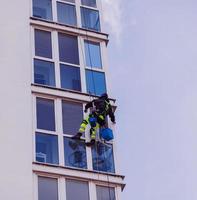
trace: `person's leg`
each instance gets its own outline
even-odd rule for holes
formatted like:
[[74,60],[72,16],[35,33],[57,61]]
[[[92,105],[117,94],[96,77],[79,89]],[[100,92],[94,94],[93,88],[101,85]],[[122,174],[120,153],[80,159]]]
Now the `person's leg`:
[[80,139],[80,138],[85,131],[88,124],[88,121],[89,117],[87,117],[87,118],[83,120],[80,126],[79,130],[76,135],[75,135],[71,138],[76,139]]
[[96,123],[96,126],[91,127],[90,132],[90,140],[91,138],[90,142],[86,142],[87,147],[88,146],[91,146],[95,144],[96,138],[96,134],[99,127],[99,125],[100,124]]

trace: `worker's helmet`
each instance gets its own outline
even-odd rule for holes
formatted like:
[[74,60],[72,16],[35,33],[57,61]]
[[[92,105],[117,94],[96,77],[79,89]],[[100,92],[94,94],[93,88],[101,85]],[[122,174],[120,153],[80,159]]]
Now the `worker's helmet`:
[[108,94],[107,93],[103,93],[100,97],[102,99],[103,99],[107,100],[108,98]]

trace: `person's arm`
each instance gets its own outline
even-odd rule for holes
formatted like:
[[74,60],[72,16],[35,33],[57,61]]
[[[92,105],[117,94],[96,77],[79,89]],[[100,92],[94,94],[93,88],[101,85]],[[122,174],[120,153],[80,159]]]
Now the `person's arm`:
[[112,107],[109,103],[109,116],[112,122],[115,123],[115,117],[114,113],[112,109]]
[[93,108],[93,103],[92,102],[88,102],[85,106],[85,112],[87,112],[87,109],[91,108],[92,106]]

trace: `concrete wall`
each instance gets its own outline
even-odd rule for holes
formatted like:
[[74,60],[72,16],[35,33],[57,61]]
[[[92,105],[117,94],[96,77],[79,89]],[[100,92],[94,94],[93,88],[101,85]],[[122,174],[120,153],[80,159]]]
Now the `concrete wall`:
[[9,200],[32,200],[32,156],[32,128],[31,90],[30,85],[31,81],[30,36],[29,15],[30,17],[30,1],[26,0],[21,0],[19,1],[2,1],[0,8],[0,160],[0,199]]

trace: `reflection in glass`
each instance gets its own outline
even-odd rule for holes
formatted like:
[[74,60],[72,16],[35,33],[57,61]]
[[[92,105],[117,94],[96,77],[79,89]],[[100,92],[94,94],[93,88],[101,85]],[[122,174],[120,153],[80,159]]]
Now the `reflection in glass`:
[[33,0],[33,16],[36,17],[48,20],[52,20],[52,1],[50,0]]
[[84,5],[92,7],[96,7],[96,0],[81,0],[82,5]]
[[55,131],[55,116],[54,101],[52,100],[41,98],[36,97],[38,98],[36,98],[37,102],[36,100],[37,122],[37,127],[38,129],[42,129],[46,130]]
[[89,41],[85,41],[85,50],[86,64],[87,66],[97,68],[102,68],[101,58],[100,45],[101,44]]
[[93,167],[93,169],[99,171],[110,172],[115,173],[114,160],[113,153],[113,149],[112,145],[108,144],[105,144],[98,142],[92,148]]
[[44,134],[40,133],[36,133],[36,161],[46,163],[57,164],[59,163],[58,154],[58,140],[57,136],[53,135]]
[[60,61],[79,65],[79,60],[78,45],[78,41],[76,36],[67,35],[65,34],[60,33],[58,34],[59,52],[59,57]]
[[65,24],[72,25],[73,25],[73,26],[77,24],[76,16],[76,12],[75,7],[74,5],[67,4],[59,2],[57,2],[57,8],[58,22]]
[[61,88],[74,90],[81,91],[81,86],[80,73],[80,69],[77,67],[73,67],[68,65],[60,64],[60,68],[61,84]]
[[39,30],[35,30],[35,55],[38,56],[49,58],[52,58],[52,48],[51,33],[46,31]]
[[58,180],[54,178],[42,177],[38,177],[38,200],[58,200]]
[[34,82],[39,84],[51,86],[55,86],[55,76],[54,63],[46,61],[35,59],[34,60]]
[[75,167],[80,168],[87,168],[86,148],[85,143],[83,140],[78,140],[72,139],[65,137],[64,138],[64,148],[65,162],[65,166]]
[[90,70],[86,70],[86,82],[87,92],[91,94],[100,95],[106,92],[106,91],[105,74],[101,72],[98,72]]
[[96,31],[100,31],[100,27],[99,12],[95,10],[90,9],[81,7],[81,11],[82,25],[83,28],[90,29]]
[[66,183],[66,199],[69,200],[89,200],[89,191],[88,184],[87,182],[72,180],[68,180],[67,178]]
[[65,101],[62,101],[62,116],[63,130],[64,134],[75,135],[77,132],[79,128],[79,126],[83,119],[83,105],[81,103],[77,103]]
[[97,198],[97,200],[113,200],[117,199],[115,197],[115,192],[114,188],[110,187],[98,186],[96,186]]

